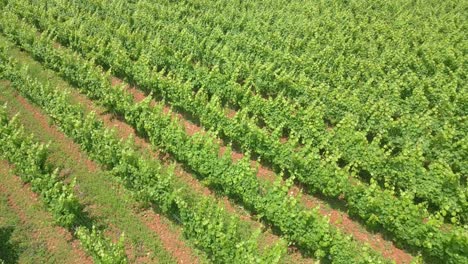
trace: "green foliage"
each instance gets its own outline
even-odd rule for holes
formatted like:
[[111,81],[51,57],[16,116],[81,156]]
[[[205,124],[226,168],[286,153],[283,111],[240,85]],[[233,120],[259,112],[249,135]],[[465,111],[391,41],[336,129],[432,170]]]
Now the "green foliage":
[[[186,95],[177,97],[167,87],[156,94],[189,112],[196,111],[177,99],[188,100],[190,90],[205,99],[214,98],[222,104],[236,107],[254,117],[253,124],[258,123],[278,137],[282,134],[290,135],[289,145],[300,147],[307,146],[303,153],[317,154],[325,149],[329,164],[317,164],[303,178],[309,178],[312,173],[325,167],[327,174],[333,175],[335,170],[343,170],[342,175],[351,173],[361,180],[371,177],[382,185],[403,192],[414,192],[416,201],[430,202],[432,211],[443,210],[448,206],[461,226],[467,217],[464,164],[466,144],[463,134],[467,127],[461,109],[467,97],[458,93],[464,79],[463,50],[454,39],[464,36],[459,21],[463,7],[459,1],[437,2],[430,5],[400,1],[390,3],[379,1],[369,10],[365,1],[355,1],[351,4],[328,4],[326,0],[304,9],[300,0],[283,3],[276,1],[261,5],[257,2],[239,3],[260,10],[250,13],[244,11],[240,25],[236,15],[238,6],[227,2],[220,5],[205,2],[202,8],[194,8],[193,3],[154,4],[149,1],[141,1],[134,5],[117,1],[114,5],[103,1],[74,5],[83,12],[81,18],[68,17],[71,21],[80,20],[86,14],[99,10],[99,15],[91,19],[89,36],[104,36],[106,31],[116,33],[108,36],[102,42],[110,43],[97,58],[97,62],[110,66],[145,89],[147,84],[171,82],[176,85],[183,84]],[[257,139],[233,126],[224,127],[222,122],[203,118],[203,111],[195,114],[207,128],[215,128],[246,149],[256,152],[275,165],[302,175],[301,169],[278,154],[275,148],[283,148],[282,154],[291,154],[293,149],[279,145],[277,138],[270,139],[264,131],[249,127],[254,136],[263,132],[266,136],[259,137],[269,148],[263,148],[249,138]],[[144,76],[145,68],[159,70],[151,73],[159,79],[150,81]],[[331,196],[342,189],[329,193],[322,183],[310,186]],[[84,44],[76,43],[74,48],[88,54],[82,46],[91,46],[87,40]],[[432,170],[431,163],[443,164],[445,170]],[[408,19],[424,28],[414,35],[414,23],[408,23]],[[449,42],[443,37],[449,27],[453,33]],[[421,41],[421,33],[435,37],[425,42]],[[271,24],[261,24],[263,15],[272,20]],[[351,114],[355,120],[351,127],[346,120]],[[115,25],[122,21],[128,21],[115,32]],[[93,27],[96,20],[105,25],[97,29]],[[117,50],[120,55],[116,59],[108,58]],[[287,39],[278,38],[278,29]],[[350,48],[343,48],[343,42],[336,40],[346,41]],[[446,216],[444,221],[451,222],[453,217]],[[415,155],[407,155],[419,147]],[[271,19],[272,14],[282,19]],[[317,30],[324,30],[323,34],[317,34]],[[332,166],[340,161],[341,166]],[[338,133],[327,133],[328,129]]]
[[53,214],[57,224],[69,229],[73,228],[78,223],[77,218],[81,212],[82,207],[73,193],[73,184],[63,184],[57,177],[57,171],[49,171],[46,165],[47,153],[47,146],[34,142],[31,136],[26,136],[23,128],[19,126],[15,118],[9,121],[3,108],[2,110],[1,125],[0,132],[2,136],[0,138],[0,152],[3,157],[8,159],[8,161],[15,165],[15,171],[22,179],[25,183],[31,183],[32,190],[40,195],[42,199],[49,209]]
[[81,227],[76,229],[75,233],[78,238],[83,246],[87,251],[91,253],[96,263],[107,264],[121,264],[128,263],[127,258],[125,254],[124,241],[124,234],[121,235],[117,244],[115,244],[104,236],[102,232],[98,230],[93,226],[91,231],[86,228]]
[[[311,190],[332,198],[343,197],[351,214],[367,222],[369,226],[383,229],[394,236],[398,242],[421,251],[426,255],[453,262],[466,261],[466,231],[463,227],[467,220],[466,155],[466,94],[464,57],[458,41],[463,23],[459,2],[449,1],[427,4],[405,1],[388,2],[377,1],[368,8],[366,1],[306,4],[301,1],[261,3],[247,1],[239,4],[252,12],[242,11],[244,19],[236,18],[238,5],[222,1],[218,4],[190,1],[155,3],[148,1],[133,3],[100,1],[60,2],[32,5],[20,0],[9,5],[15,12],[40,29],[53,31],[50,36],[91,60],[86,61],[64,50],[55,51],[45,33],[38,42],[36,32],[7,12],[3,17],[2,30],[20,45],[89,95],[123,117],[154,144],[171,153],[201,175],[209,184],[236,199],[277,227],[291,240],[319,257],[330,254],[339,259],[347,257],[336,250],[346,239],[323,226],[318,214],[305,215],[284,192],[258,183],[246,159],[238,163],[231,162],[228,156],[218,157],[219,146],[212,135],[220,135],[238,145],[246,152],[255,153],[278,169],[287,171]],[[213,134],[188,136],[178,124],[162,113],[161,107],[152,108],[145,102],[135,105],[129,94],[111,86],[108,80],[100,75],[93,62],[112,69],[113,73],[126,78],[154,96],[191,115]],[[225,115],[225,108],[232,106],[239,109],[233,119]],[[297,225],[289,227],[288,213],[297,218]],[[442,231],[440,227],[443,221],[451,224],[448,231]],[[313,228],[313,235],[303,237],[301,231]],[[450,32],[451,41],[445,41],[444,32]],[[278,139],[285,135],[290,137],[285,144]],[[269,200],[259,199],[266,189]],[[109,155],[110,164],[119,159]],[[413,31],[415,24],[422,30]],[[268,204],[278,204],[269,210]]]
[[[261,186],[256,177],[256,171],[250,167],[249,158],[245,157],[240,163],[233,163],[228,155],[230,150],[226,153],[222,159],[218,159],[219,147],[213,136],[198,134],[190,138],[176,120],[171,120],[170,115],[163,112],[162,107],[151,107],[147,100],[139,103],[134,103],[130,95],[120,88],[111,87],[109,81],[89,68],[80,72],[80,76],[68,70],[79,67],[67,65],[75,61],[78,65],[91,65],[71,58],[65,52],[57,56],[48,57],[58,59],[51,65],[65,77],[86,91],[90,97],[95,98],[121,115],[141,133],[147,135],[152,144],[156,145],[175,155],[179,160],[183,161],[215,187],[234,199],[239,199],[247,208],[261,214],[270,207],[270,200],[264,199],[262,195],[275,196],[275,202],[282,200],[290,200],[286,192],[278,192],[266,186]],[[144,174],[145,167],[133,168],[134,164],[122,162],[125,158],[119,152],[116,141],[109,132],[104,131],[100,133],[91,132],[103,126],[91,115],[83,122],[77,124],[76,118],[72,127],[67,128],[67,124],[62,125],[66,134],[74,134],[73,137],[83,141],[86,151],[91,152],[91,156],[107,167],[112,168],[120,164],[117,168],[124,177],[125,185],[136,191],[138,196],[145,201],[157,203],[162,208],[172,208],[174,194],[167,194],[169,180],[157,180],[153,182],[154,175]],[[356,244],[346,238],[330,226],[325,218],[316,211],[308,211],[298,203],[294,201],[294,205],[281,203],[280,208],[272,207],[276,212],[267,215],[264,220],[277,226],[294,243],[312,256],[316,251],[323,252],[316,257],[338,258],[344,251],[349,257],[355,256],[357,262],[366,260],[360,258],[359,250]],[[328,243],[322,244],[315,242],[324,238],[331,240],[333,244],[349,244],[346,250],[336,251],[330,256],[330,248]],[[301,211],[306,213],[297,215],[302,225],[293,227],[289,225],[291,214]],[[77,110],[72,114],[61,108],[60,114],[64,116],[55,118],[68,118],[81,115]],[[55,104],[50,101],[58,95],[52,91],[48,100],[36,99],[45,104]],[[208,251],[218,254],[224,257],[222,251]],[[97,86],[101,88],[98,91],[91,88]],[[89,128],[83,133],[79,128]],[[210,243],[208,250],[216,243]],[[134,156],[130,161],[138,160]],[[177,210],[182,210],[180,204]],[[290,205],[294,209],[287,209]],[[51,48],[50,52],[56,51]],[[123,152],[129,153],[128,149]]]
[[[259,252],[256,237],[244,235],[240,227],[238,218],[228,218],[225,213],[221,213],[217,205],[210,201],[191,199],[174,186],[173,172],[165,170],[157,161],[142,157],[129,141],[124,142],[116,137],[114,132],[104,128],[103,122],[97,120],[94,113],[85,115],[80,107],[71,103],[68,95],[55,88],[42,84],[26,75],[24,70],[20,70],[15,62],[0,57],[3,63],[0,72],[3,77],[10,80],[15,88],[23,95],[44,109],[63,132],[75,140],[88,153],[91,158],[111,170],[136,197],[143,201],[157,205],[166,214],[171,217],[176,216],[184,227],[184,235],[196,242],[197,246],[208,253],[210,258],[215,262],[228,263],[235,261],[239,257],[255,263],[262,263],[267,260],[278,262],[286,250],[285,245],[282,241],[264,252]],[[108,242],[97,239],[100,233],[87,233],[82,230],[77,235],[81,238],[85,239],[84,244],[97,259],[107,259],[106,255],[115,256],[119,261],[121,254],[112,254],[121,247],[109,245],[111,252],[103,252]],[[203,220],[197,221],[191,218],[195,216]],[[219,249],[219,242],[225,246]],[[97,243],[96,247],[92,246]]]
[[[81,221],[84,216],[83,207],[79,202],[73,191],[75,184],[75,180],[68,184],[62,182],[58,177],[58,170],[51,171],[49,167],[46,163],[47,159],[47,146],[35,142],[32,137],[25,134],[23,127],[18,124],[16,117],[9,119],[6,113],[6,105],[0,109],[0,155],[11,163],[15,165],[15,173],[19,175],[25,183],[30,183],[33,191],[39,194],[50,212],[52,213],[57,224],[70,230],[77,230],[75,234],[86,249],[88,253],[94,257],[97,262],[104,263],[126,263],[126,257],[123,245],[123,235],[118,245],[114,245],[93,227],[91,234]],[[2,68],[2,73],[6,73],[4,68]],[[3,66],[12,66],[8,63]]]

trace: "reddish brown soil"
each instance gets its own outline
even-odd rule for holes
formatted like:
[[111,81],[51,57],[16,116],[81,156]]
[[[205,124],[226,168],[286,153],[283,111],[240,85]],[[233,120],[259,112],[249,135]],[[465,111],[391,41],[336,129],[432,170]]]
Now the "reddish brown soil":
[[[65,243],[69,244],[73,253],[69,263],[80,263],[89,264],[93,263],[91,259],[85,253],[82,249],[78,241],[73,239],[72,235],[64,228],[57,226],[49,226],[39,229],[35,229],[31,235],[37,240],[45,240],[44,242],[48,251],[53,252],[58,248],[59,244],[66,242]],[[41,207],[41,202],[37,195],[30,189],[29,184],[23,184],[19,177],[15,176],[9,179],[20,191],[24,199],[22,199],[21,203],[27,203],[27,207]],[[23,224],[29,225],[30,221],[23,208],[17,204],[20,202],[16,200],[15,196],[9,193],[13,190],[9,190],[0,183],[0,192],[8,194],[8,205],[18,216]],[[6,161],[0,160],[0,173],[4,174],[8,174],[8,171],[12,168]],[[37,217],[44,218],[43,222],[54,222],[48,213],[45,212],[37,215]]]
[[93,162],[88,159],[86,155],[81,152],[79,145],[75,144],[72,140],[68,138],[54,126],[55,127],[51,126],[49,120],[46,116],[42,114],[39,108],[31,104],[25,99],[17,94],[16,98],[22,106],[29,114],[33,115],[34,119],[39,123],[43,131],[46,131],[47,134],[52,135],[57,142],[61,142],[61,146],[65,152],[71,156],[76,158],[77,162],[83,163],[87,168],[90,172],[95,172],[98,170],[98,166]]
[[283,144],[287,142],[288,140],[288,138],[286,137],[281,137],[280,140],[281,143]]
[[[46,131],[56,139],[61,142],[60,144],[62,148],[68,155],[76,160],[85,164],[90,171],[94,171],[98,170],[99,166],[87,158],[85,154],[80,151],[79,145],[75,144],[72,140],[68,138],[54,126],[50,126],[47,117],[41,113],[41,110],[37,107],[31,104],[26,100],[20,96],[17,96],[17,99],[21,104],[24,109],[33,114],[34,118],[40,123],[42,130]],[[176,260],[181,263],[193,263],[196,258],[191,248],[184,244],[180,239],[180,234],[175,234],[167,224],[162,223],[159,219],[155,218],[153,219],[140,217],[140,219],[150,228],[155,231],[160,238],[167,251],[171,253]],[[118,131],[134,131],[127,125],[121,122],[117,123],[112,123],[118,127]],[[132,251],[132,247],[128,246],[129,250]],[[130,255],[134,255],[134,253],[129,251]]]
[[[186,132],[191,136],[195,134],[196,133],[204,133],[204,130],[199,127],[191,122],[187,121],[182,114],[172,111],[172,110],[169,106],[165,105],[163,107],[164,113],[170,113],[172,117],[173,118],[177,118],[180,122],[185,128]],[[147,96],[145,93],[139,90],[135,87],[130,87],[126,86],[128,91],[133,95],[135,102],[139,102],[146,98]],[[123,83],[120,79],[113,77],[112,78],[112,82],[111,80],[112,85],[120,85]],[[156,102],[152,99],[150,103],[151,106],[155,106]]]
[[[17,96],[17,100],[21,103],[22,107],[28,111],[28,113],[32,114],[37,122],[39,123],[43,131],[46,131],[46,133],[53,136],[56,142],[60,142],[60,146],[67,155],[74,158],[78,162],[85,165],[87,169],[91,172],[95,172],[98,170],[99,166],[87,158],[86,155],[81,152],[79,145],[75,144],[72,140],[68,138],[55,127],[50,126],[47,117],[43,115],[37,107],[30,104],[27,100],[20,96]],[[133,247],[131,244],[126,244],[126,252],[129,257],[135,255]],[[117,241],[119,236],[113,237],[115,242]],[[91,205],[88,207],[92,207],[95,205]],[[108,232],[109,231],[113,228],[109,228]],[[76,188],[79,189],[79,186]]]
[[234,118],[237,113],[236,111],[230,108],[227,108],[225,112],[226,112],[226,116],[229,118]]
[[[134,137],[136,146],[148,153],[156,159],[161,159],[161,155],[165,155],[162,159],[166,165],[173,164],[174,161],[169,154],[163,154],[153,147],[151,145],[147,140],[136,135],[134,128],[116,118],[112,115],[105,112],[105,110],[100,107],[95,106],[94,103],[85,96],[73,90],[72,94],[75,99],[87,108],[86,111],[94,111],[100,114],[101,117],[107,127],[114,127],[119,137],[127,138],[131,135]],[[236,208],[226,196],[218,197],[208,188],[204,186],[194,177],[189,172],[184,169],[182,165],[176,162],[175,175],[183,182],[187,184],[190,188],[198,193],[216,200],[220,201],[223,207],[230,213],[238,216],[252,227],[257,228],[261,228],[264,225],[252,219],[250,215]],[[266,240],[261,243],[271,245],[277,242],[279,238],[275,235],[270,231],[265,232],[263,238]],[[298,261],[297,263],[312,263],[312,259],[304,259],[299,252],[291,252],[291,257]],[[203,129],[186,120],[179,113],[177,116],[174,114],[171,116],[179,118],[183,124],[191,123],[194,128],[193,133],[199,132],[203,133]],[[136,101],[141,101],[146,97],[142,92],[133,88],[129,90],[136,94],[134,97]],[[116,78],[113,78],[111,82],[115,85],[119,85],[123,82]],[[154,214],[153,212],[145,211],[145,214]],[[170,108],[166,107],[166,109],[168,113]],[[155,105],[154,99],[151,105]],[[191,262],[183,262],[187,263]]]
[[[409,263],[412,257],[407,253],[395,247],[391,242],[384,240],[380,234],[372,234],[362,229],[365,229],[358,223],[349,218],[347,214],[335,209],[330,209],[325,210],[321,208],[320,213],[323,215],[329,216],[332,223],[345,232],[350,234],[359,241],[370,244],[372,248],[381,252],[385,256],[396,261],[398,263]],[[192,135],[197,132],[203,131],[203,129],[184,119],[182,115],[177,113],[175,114],[184,125],[188,134]],[[270,170],[261,166],[258,168],[258,177],[264,179],[271,181],[275,179],[274,173]],[[315,199],[308,195],[302,195],[302,201],[308,208],[321,204],[326,208],[329,207],[315,198],[316,202],[311,202]],[[132,88],[128,89],[134,96],[136,101],[140,101],[144,99],[146,95],[133,86]],[[235,116],[236,111],[230,109],[226,109],[226,115],[231,118]],[[128,131],[132,131],[132,129],[120,124],[114,124],[119,130],[123,129]],[[244,156],[240,153],[233,152],[233,160],[238,160]],[[112,77],[112,82],[114,86],[123,82],[120,79]],[[292,189],[292,193],[296,193],[300,191],[295,187],[297,190]],[[288,138],[282,138],[281,142],[286,142]],[[190,183],[199,183],[195,180],[191,180]],[[168,112],[170,108],[166,106],[164,109]],[[328,127],[327,130],[331,131],[333,127]],[[152,101],[151,104],[153,105],[156,103]],[[203,193],[208,194],[204,189]],[[112,120],[109,120],[105,123],[108,123]],[[256,164],[254,160],[252,164]],[[187,177],[192,179],[192,177]]]
[[177,256],[177,263],[200,263],[199,259],[195,256],[190,248],[186,246],[181,238],[182,238],[182,233],[180,229],[175,230],[171,230],[165,227],[166,225],[163,220],[161,215],[157,214],[150,210],[146,210],[140,214],[140,218],[153,232],[157,233],[160,237],[164,237],[165,239],[160,238],[165,249],[170,249],[170,253],[174,256]]
[[[302,203],[308,208],[313,208],[320,204],[322,208],[327,208],[327,210],[321,209],[319,210],[322,215],[330,217],[330,222],[344,232],[353,236],[358,241],[369,245],[375,250],[382,253],[386,258],[394,260],[398,264],[411,262],[412,256],[404,251],[398,248],[390,241],[384,239],[382,235],[377,233],[376,234],[366,231],[362,225],[350,218],[346,213],[330,208],[326,204],[311,196],[301,192],[302,194]],[[272,170],[261,165],[253,159],[252,161],[252,167],[258,167],[257,177],[271,182],[276,180],[276,175]],[[177,117],[184,126],[188,134],[192,135],[197,132],[202,132],[203,134],[204,129],[187,120],[180,114],[176,114]],[[130,89],[127,89],[134,97],[136,101],[140,101],[147,96],[143,93],[134,87]],[[231,156],[234,161],[242,159],[244,155],[233,150]],[[296,187],[292,187],[292,195],[297,195],[300,190]],[[233,117],[236,112],[230,108],[228,112],[228,117]],[[224,153],[227,147],[223,144],[220,150],[220,154]],[[121,83],[117,78],[113,78],[113,83]],[[287,138],[281,138],[283,143],[287,141]],[[157,103],[152,100],[152,106]],[[169,109],[166,105],[165,109]],[[173,112],[172,116],[176,115]],[[312,203],[315,199],[316,202]],[[222,143],[222,140],[218,140]]]
[[[115,128],[118,136],[122,138],[128,138],[129,136],[133,136],[135,140],[135,145],[146,152],[148,152],[155,158],[165,160],[165,165],[170,165],[174,161],[170,155],[161,153],[150,144],[147,139],[137,136],[134,128],[126,123],[119,120],[111,114],[105,113],[105,111],[95,106],[93,102],[83,95],[76,92],[72,92],[73,97],[88,109],[86,111],[94,111],[99,113],[106,126]],[[204,186],[178,163],[176,162],[175,175],[189,186],[196,192],[212,198],[221,201],[224,207],[228,212],[236,214],[244,221],[249,221],[253,226],[260,227],[259,223],[251,220],[249,215],[244,213],[239,214],[239,210],[235,208],[228,198],[224,197],[219,197],[215,198],[215,194],[208,188]],[[193,133],[198,132],[202,129],[194,125],[192,125],[198,129]],[[139,98],[144,98],[143,94],[139,92]],[[115,79],[112,83],[118,83]]]
[[[395,246],[392,241],[389,241],[383,238],[382,234],[378,233],[371,233],[365,230],[363,226],[350,218],[349,215],[341,211],[328,208],[325,203],[317,198],[307,195],[302,195],[301,199],[303,204],[308,208],[314,208],[318,207],[320,214],[329,217],[331,223],[348,234],[352,235],[354,239],[365,244],[367,244],[376,251],[381,252],[384,257],[394,260],[397,263],[410,263],[413,257],[409,254]],[[293,186],[290,190],[290,195],[298,196],[296,195],[303,192],[297,186]]]
[[[122,138],[128,138],[129,136],[133,136],[135,140],[135,145],[146,152],[149,152],[154,158],[166,160],[166,165],[172,164],[173,160],[170,155],[161,153],[150,144],[147,139],[137,136],[134,128],[126,123],[117,119],[112,114],[106,113],[100,108],[95,106],[93,102],[83,95],[76,92],[71,92],[74,98],[87,108],[87,111],[94,111],[100,114],[101,118],[107,127],[111,127],[115,128],[118,136]],[[215,199],[211,190],[204,186],[198,181],[178,163],[176,163],[175,175],[179,177],[184,182],[194,190],[206,196],[210,196]],[[232,205],[227,198],[223,197],[221,200],[228,211],[235,213],[236,209]],[[246,221],[249,216],[244,215],[240,217]],[[140,99],[143,95],[139,91]],[[196,130],[201,130],[198,126]],[[113,82],[117,84],[117,81]],[[163,158],[160,156],[166,156]]]
[[[328,213],[321,209],[321,214],[331,216],[331,222],[339,228],[352,235],[359,241],[370,244],[375,249],[381,252],[387,257],[394,260],[398,263],[405,263],[412,257],[392,244],[390,246],[388,241],[384,241],[380,234],[371,234],[363,229],[359,224],[352,220],[344,213],[338,210],[330,209]],[[115,119],[110,115],[107,114],[102,116],[107,125],[116,127],[120,136],[127,136],[134,133],[133,128],[126,124]],[[171,111],[172,115],[177,117],[185,127],[189,135],[199,132],[203,133],[203,129],[185,119],[182,115]],[[275,174],[269,169],[259,165],[258,170],[258,177],[267,180],[272,181],[276,179]],[[147,96],[135,87],[130,88],[126,88],[133,94],[136,101],[141,101]],[[184,173],[178,173],[184,180],[193,179],[185,182],[195,183],[196,186],[200,184],[190,176],[183,177]],[[242,158],[243,154],[233,151],[232,156],[233,160],[238,160]],[[144,146],[149,144],[144,140],[135,136],[138,145]],[[195,189],[202,190],[206,196],[211,192],[204,187],[195,187]],[[113,77],[112,82],[113,86],[122,83],[120,79]],[[236,113],[233,109],[228,109],[227,117],[233,117]],[[313,199],[306,195],[302,195],[303,203],[307,205],[307,199]],[[89,107],[93,105],[89,100],[79,100]],[[164,108],[165,112],[170,112],[170,107],[166,106]],[[225,206],[229,209],[232,207],[228,201]],[[253,167],[258,163],[252,160]],[[335,220],[340,217],[345,220]],[[153,99],[151,105],[155,104]],[[222,148],[220,152],[225,152]]]

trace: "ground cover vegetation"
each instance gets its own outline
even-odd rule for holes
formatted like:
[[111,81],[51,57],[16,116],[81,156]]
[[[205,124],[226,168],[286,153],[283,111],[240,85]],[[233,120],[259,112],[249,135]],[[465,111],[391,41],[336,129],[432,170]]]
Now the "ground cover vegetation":
[[[365,244],[334,225],[318,209],[305,206],[300,195],[291,195],[290,188],[299,187],[307,195],[336,205],[371,232],[382,234],[400,248],[417,257],[413,261],[460,263],[468,262],[467,112],[468,94],[466,87],[466,4],[462,1],[316,1],[197,1],[71,1],[19,0],[2,2],[0,32],[13,43],[89,98],[135,129],[137,135],[190,170],[197,181],[246,210],[256,221],[271,228],[280,241],[261,249],[257,236],[241,231],[242,220],[219,209],[219,204],[207,198],[185,194],[176,187],[174,172],[165,168],[158,160],[142,156],[129,141],[123,141],[92,113],[86,115],[80,106],[70,103],[70,95],[57,87],[42,84],[33,78],[3,51],[0,77],[9,81],[19,94],[44,110],[65,135],[71,138],[96,162],[112,172],[138,201],[158,207],[166,217],[176,219],[186,237],[213,262],[233,263],[238,261],[261,263],[281,262],[288,253],[285,246],[297,248],[304,257],[335,263],[383,263],[392,261],[376,248]],[[105,248],[112,258],[127,260],[103,234],[88,225],[86,229],[78,228],[74,235],[87,234],[86,249]],[[67,228],[74,227],[80,206],[56,205],[45,200],[59,224]],[[49,169],[47,179],[71,195],[74,184],[64,186]],[[275,180],[271,181],[259,176],[259,167],[271,170]],[[195,134],[186,130],[185,120],[200,128]],[[44,190],[43,198],[61,194],[53,188]],[[130,87],[147,95],[144,100],[137,100]],[[5,148],[5,158],[16,165]],[[93,243],[92,238],[109,244]],[[242,158],[233,160],[233,152]]]

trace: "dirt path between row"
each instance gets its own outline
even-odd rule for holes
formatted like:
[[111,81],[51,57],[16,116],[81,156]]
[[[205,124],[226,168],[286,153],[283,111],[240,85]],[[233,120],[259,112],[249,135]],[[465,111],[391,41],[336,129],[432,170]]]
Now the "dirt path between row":
[[[169,154],[159,151],[145,138],[138,136],[136,130],[131,126],[112,114],[108,113],[103,107],[97,105],[91,100],[84,95],[75,90],[71,90],[71,95],[76,101],[85,107],[87,112],[93,111],[97,113],[106,126],[111,128],[115,128],[118,136],[122,138],[127,138],[131,136],[135,139],[135,145],[145,153],[149,153],[153,158],[161,160],[167,166],[176,163],[175,175],[183,182],[198,194],[208,197],[214,200],[220,201],[225,210],[231,214],[239,216],[239,218],[253,228],[260,228],[264,230],[263,237],[265,246],[274,244],[280,239],[261,223],[251,218],[249,213],[241,209],[232,202],[225,196],[218,196],[211,190],[200,183],[197,179]],[[289,257],[297,263],[314,263],[312,259],[303,257],[298,251],[291,250]],[[192,125],[193,133],[198,132],[200,129],[197,125]],[[169,113],[169,108],[165,106],[164,110]]]
[[[182,241],[182,235],[180,230],[175,232],[166,224],[161,220],[161,216],[155,214],[148,210],[146,216],[138,214],[134,215],[150,229],[156,233],[162,242],[164,249],[170,253],[178,263],[199,263],[198,258],[191,248]],[[59,142],[60,146],[67,154],[78,162],[85,164],[88,170],[92,172],[99,170],[99,165],[87,158],[86,154],[81,151],[79,145],[75,144],[71,139],[67,137],[54,126],[50,125],[49,119],[43,114],[39,107],[34,106],[21,96],[17,95],[16,99],[20,102],[23,108],[31,114],[40,125],[42,130],[54,137],[54,141]],[[128,255],[130,256],[135,255],[133,247],[130,245],[126,245]],[[117,230],[113,230],[113,233],[121,233]],[[142,258],[141,262],[146,262]]]
[[[303,194],[301,199],[303,203],[307,208],[311,208],[320,205],[320,214],[330,217],[330,222],[346,233],[352,235],[358,242],[369,244],[372,248],[381,253],[388,258],[394,260],[398,263],[409,263],[412,258],[411,255],[396,247],[391,241],[385,240],[381,234],[376,234],[366,231],[364,227],[356,221],[352,220],[346,213],[332,208],[325,202],[310,195]],[[132,134],[135,135],[135,131],[132,127],[116,118],[110,114],[106,114],[103,110],[99,111],[90,100],[76,92],[73,96],[89,109],[100,113],[106,125],[110,127],[116,127],[119,136],[126,137]],[[176,173],[184,182],[189,183],[192,188],[206,195],[213,195],[209,189],[203,186],[193,177],[187,172],[183,170],[182,166],[177,166]],[[173,117],[177,117],[184,126],[188,134],[192,135],[197,132],[203,133],[204,129],[197,125],[187,120],[181,113],[171,112]],[[252,166],[258,168],[258,177],[263,180],[271,181],[275,179],[275,173],[268,168],[259,164],[254,160],[252,160]],[[223,196],[222,201],[228,211],[237,212],[243,220],[248,221],[251,219],[250,215],[240,211],[227,200]],[[139,101],[145,98],[146,94],[134,87],[127,86],[127,90],[134,96],[135,101]],[[153,149],[146,139],[134,136],[137,145],[145,149]],[[243,154],[238,152],[232,151],[232,160],[238,160],[242,158]],[[290,191],[291,195],[296,195],[301,192],[300,188],[294,186]],[[123,82],[119,79],[112,76],[112,84],[117,85]],[[161,153],[153,152],[154,156],[160,158],[168,155],[161,155]],[[222,153],[225,149],[224,143],[220,140],[221,148]],[[166,104],[164,111],[169,112],[171,108]],[[253,221],[258,226],[262,226],[254,220]],[[152,99],[151,104],[157,104]]]
[[[67,263],[88,264],[92,264],[93,262],[80,246],[79,241],[74,239],[69,231],[59,226],[52,224],[55,222],[49,212],[40,210],[34,211],[34,220],[27,212],[27,208],[42,208],[42,203],[40,197],[30,189],[29,184],[24,184],[18,176],[9,175],[12,168],[8,162],[0,160],[0,173],[3,179],[0,183],[0,192],[5,193],[8,198],[8,205],[18,216],[21,222],[26,225],[30,225],[34,226],[31,236],[38,241],[43,241],[48,251],[55,255],[57,254],[58,248],[70,247],[71,253],[66,256],[59,257],[67,257]],[[38,220],[44,224],[38,226],[33,223]]]
[[[345,233],[350,235],[359,242],[367,244],[387,258],[395,261],[397,264],[410,263],[413,257],[410,254],[399,248],[391,241],[384,238],[382,234],[376,233],[368,232],[364,226],[358,222],[350,218],[347,213],[330,207],[325,201],[311,195],[304,193],[302,189],[297,186],[293,186],[290,190],[290,195],[296,196],[300,193],[302,204],[307,208],[314,208],[319,206],[321,215],[329,217],[331,223]],[[186,132],[190,135],[197,133],[204,133],[204,129],[198,125],[191,122],[184,117],[184,115],[173,110],[168,105],[164,105],[164,109],[166,113],[172,112],[172,118],[177,118],[185,128]],[[257,178],[272,182],[276,180],[275,173],[270,169],[260,164],[256,160],[251,160],[252,167],[258,168]],[[140,102],[148,96],[136,87],[131,87],[127,84],[125,89],[132,94],[136,102]],[[241,159],[245,156],[241,153],[234,150],[232,152],[232,159],[236,161]],[[121,85],[124,81],[112,76],[112,85]],[[222,154],[225,151],[226,147],[222,140],[219,139]],[[155,105],[161,102],[156,102],[153,98],[150,105]]]

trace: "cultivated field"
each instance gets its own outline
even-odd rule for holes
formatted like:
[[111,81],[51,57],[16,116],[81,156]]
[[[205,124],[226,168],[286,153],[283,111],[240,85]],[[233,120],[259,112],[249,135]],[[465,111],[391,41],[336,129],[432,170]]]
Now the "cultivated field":
[[257,1],[197,0],[175,1],[137,0],[0,0],[0,263],[433,263],[468,264],[468,91],[467,87],[468,59],[468,1],[364,0]]

